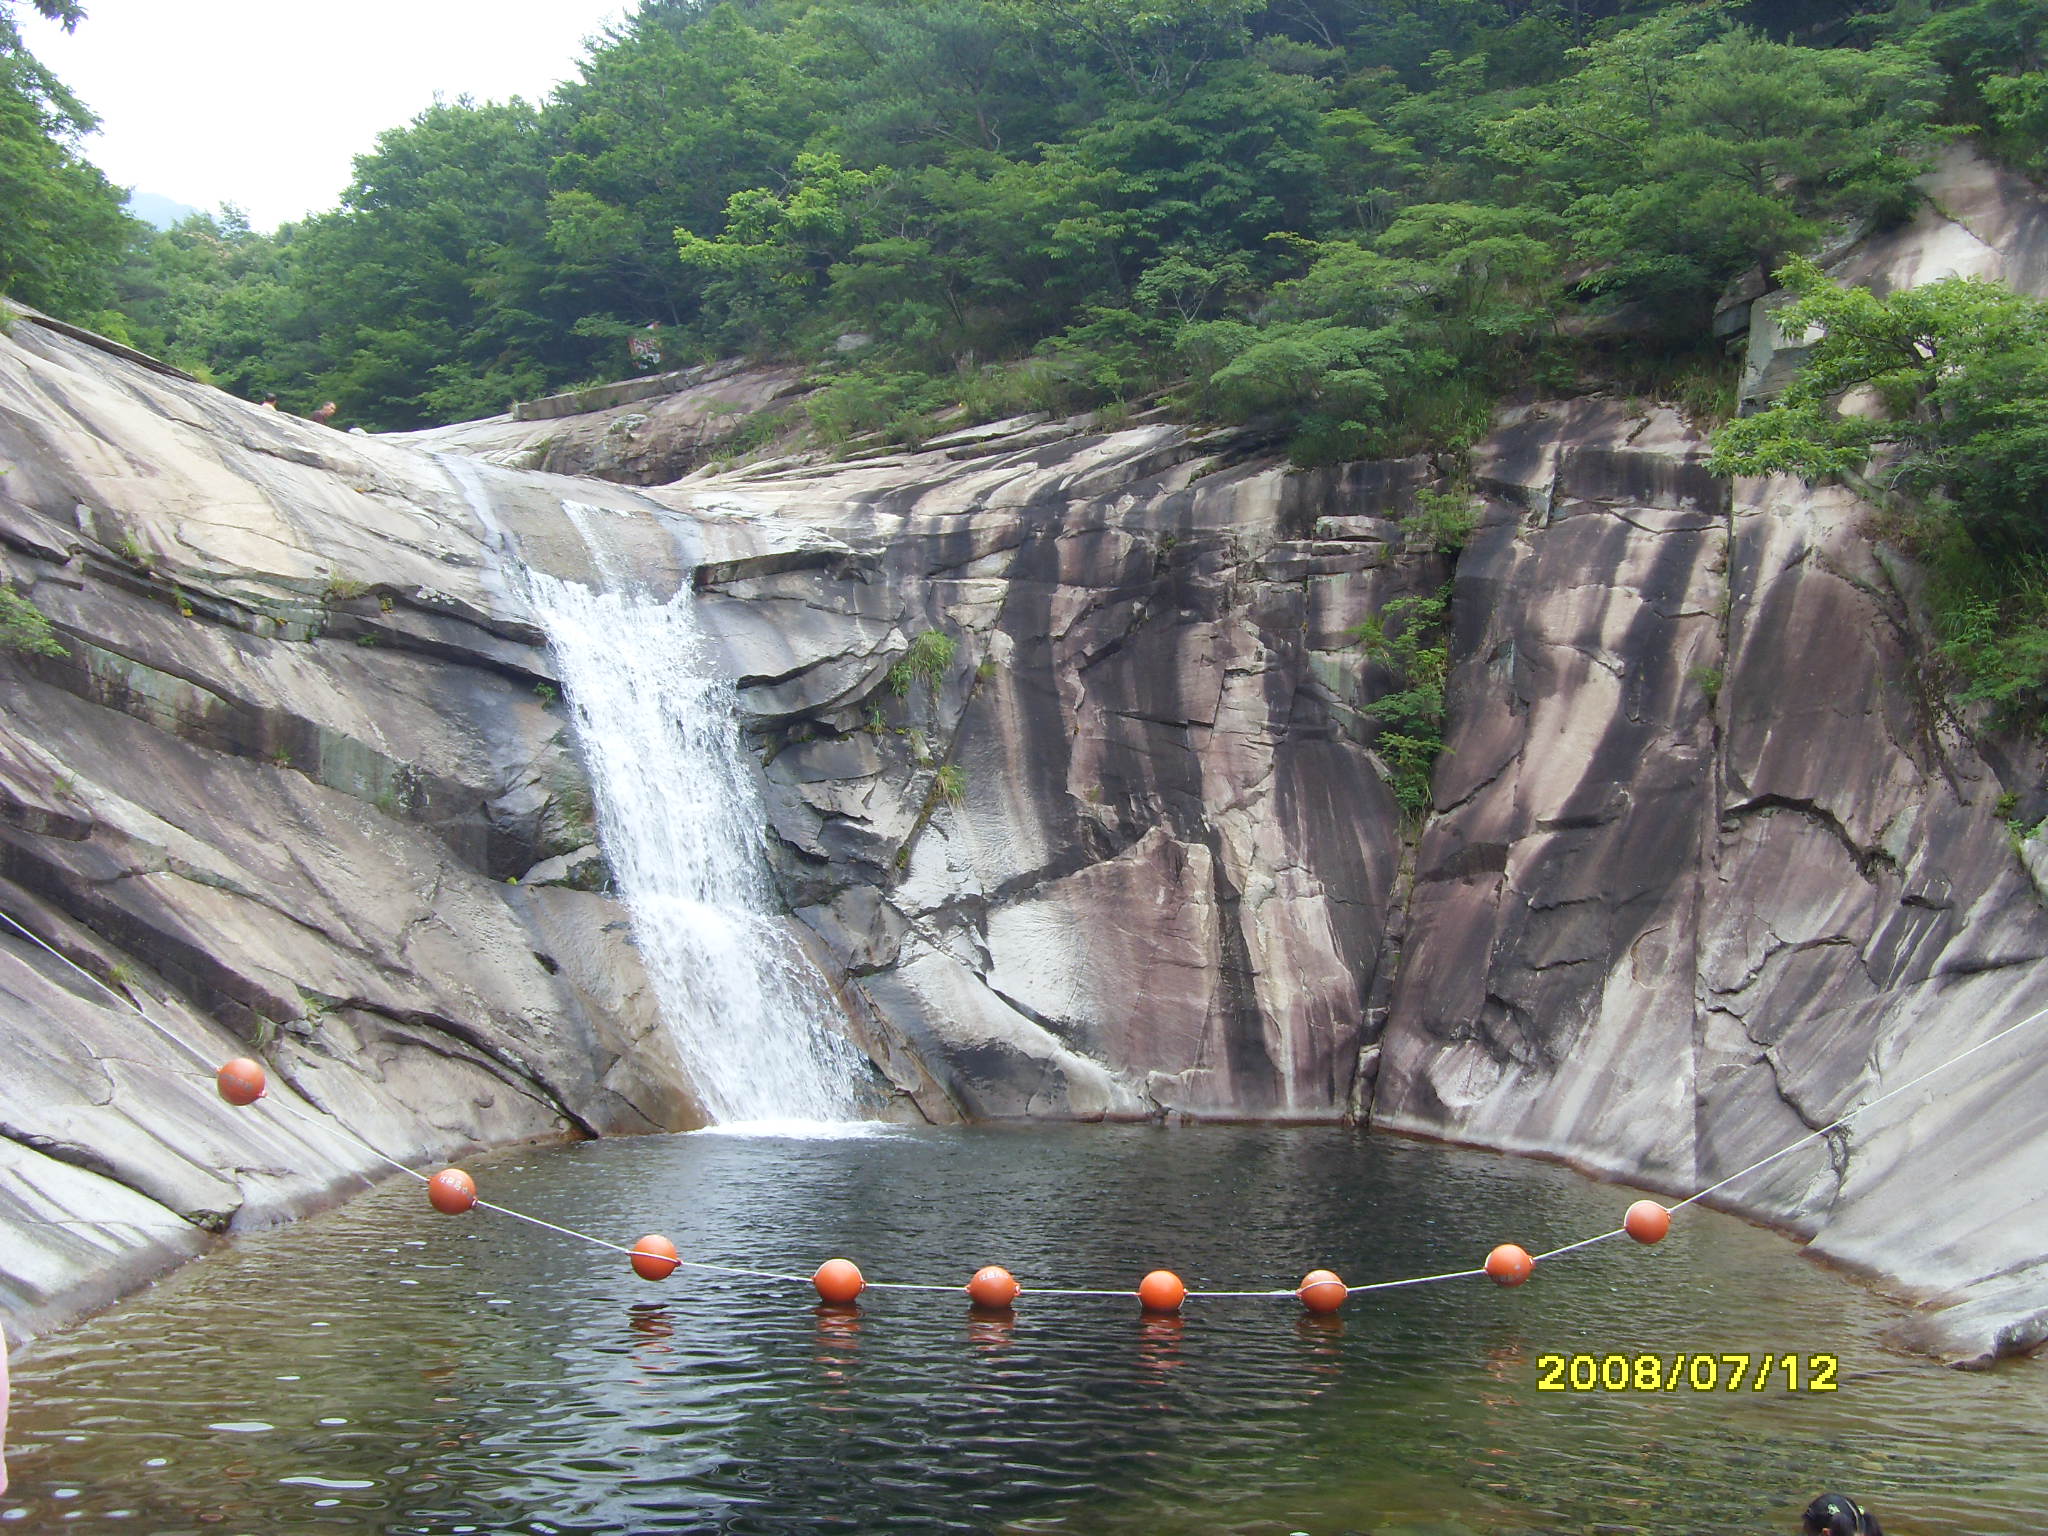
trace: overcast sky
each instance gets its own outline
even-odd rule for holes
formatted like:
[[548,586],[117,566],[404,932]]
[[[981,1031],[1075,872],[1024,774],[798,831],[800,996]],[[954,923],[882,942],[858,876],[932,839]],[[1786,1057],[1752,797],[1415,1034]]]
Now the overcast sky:
[[69,37],[21,4],[20,26],[32,50],[101,117],[102,128],[83,148],[116,184],[210,210],[225,202],[238,205],[260,229],[335,205],[350,178],[352,157],[371,148],[379,131],[407,122],[436,98],[543,99],[556,83],[575,74],[587,40],[632,9],[629,0],[180,0],[86,0],[87,19]]

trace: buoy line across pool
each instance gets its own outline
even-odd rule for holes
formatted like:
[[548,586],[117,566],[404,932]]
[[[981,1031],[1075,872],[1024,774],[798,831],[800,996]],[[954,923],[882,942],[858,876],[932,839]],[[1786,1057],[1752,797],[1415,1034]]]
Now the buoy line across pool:
[[[1728,1176],[1670,1205],[1643,1198],[1628,1206],[1621,1226],[1535,1255],[1513,1242],[1496,1245],[1480,1266],[1349,1286],[1329,1269],[1310,1270],[1296,1286],[1271,1289],[1189,1289],[1175,1273],[1161,1269],[1146,1274],[1134,1289],[1032,1286],[1033,1297],[1136,1299],[1147,1313],[1177,1313],[1191,1297],[1207,1300],[1296,1298],[1311,1313],[1332,1313],[1354,1295],[1485,1276],[1505,1288],[1526,1283],[1535,1266],[1625,1235],[1644,1245],[1656,1243],[1668,1234],[1673,1214],[1752,1174],[2048,1016],[2045,1007]],[[481,1199],[473,1176],[456,1166],[428,1176],[376,1148],[330,1113],[325,1122],[388,1166],[424,1184],[432,1208],[451,1217],[479,1208],[627,1256],[634,1273],[649,1281],[663,1281],[680,1268],[814,1288],[823,1303],[851,1306],[865,1290],[966,1294],[976,1306],[1007,1311],[1026,1290],[1008,1270],[996,1264],[982,1267],[964,1284],[868,1280],[853,1260],[828,1258],[811,1276],[684,1259],[666,1235],[648,1233],[630,1247]],[[300,1114],[299,1106],[267,1097],[267,1074],[259,1062],[246,1057],[230,1060],[212,1073],[220,1097],[240,1109],[263,1102]],[[0,914],[10,926],[64,963],[194,1057],[198,1049],[157,1022],[146,1011],[6,913]]]

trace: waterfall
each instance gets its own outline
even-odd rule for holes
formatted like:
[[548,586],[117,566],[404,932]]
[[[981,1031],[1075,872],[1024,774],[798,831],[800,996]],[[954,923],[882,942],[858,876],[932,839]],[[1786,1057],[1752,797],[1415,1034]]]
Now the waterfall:
[[[740,734],[735,690],[719,673],[687,587],[662,602],[635,583],[592,522],[602,511],[565,502],[562,509],[583,536],[607,590],[557,578],[510,561],[549,640],[593,793],[600,840],[632,919],[635,940],[668,1028],[703,1109],[718,1124],[857,1119],[866,1058],[822,1021],[831,1005],[820,979],[777,915],[766,875],[765,819]],[[475,465],[450,458],[447,466],[510,556]]]

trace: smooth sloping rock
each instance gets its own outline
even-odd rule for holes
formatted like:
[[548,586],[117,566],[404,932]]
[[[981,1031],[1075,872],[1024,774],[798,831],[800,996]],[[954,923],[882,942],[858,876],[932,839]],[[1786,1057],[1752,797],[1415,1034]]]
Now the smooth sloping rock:
[[803,388],[800,370],[745,368],[723,363],[536,403],[510,414],[388,437],[426,450],[459,452],[504,467],[592,477],[635,485],[657,485],[681,477],[721,451],[744,425]]
[[[574,490],[590,517],[622,504],[639,513],[676,586],[687,573],[668,516],[609,486],[508,477],[502,524],[481,521],[468,482],[445,461],[261,411],[77,337],[22,324],[0,344],[0,572],[52,619],[65,656],[0,658],[0,910],[86,969],[116,997],[0,923],[0,1147],[8,1160],[0,1191],[0,1294],[13,1335],[62,1323],[231,1230],[316,1210],[390,1170],[377,1154],[415,1164],[521,1138],[687,1127],[700,1120],[641,975],[625,910],[604,895],[508,886],[506,879],[590,843],[589,801],[538,631],[494,545],[531,523],[575,571],[590,559],[563,501]],[[273,1092],[253,1110],[233,1111],[212,1091],[213,1066],[242,1053],[266,1059]]]

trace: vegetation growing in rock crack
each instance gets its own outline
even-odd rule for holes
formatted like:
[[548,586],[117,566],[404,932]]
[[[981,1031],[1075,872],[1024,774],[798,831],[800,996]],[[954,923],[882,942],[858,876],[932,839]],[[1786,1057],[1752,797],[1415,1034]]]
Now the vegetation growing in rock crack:
[[1422,552],[1452,554],[1462,549],[1476,523],[1480,507],[1468,490],[1437,491],[1424,489],[1417,492],[1415,508],[1399,520],[1410,549]]
[[2030,824],[2015,817],[2006,817],[2005,822],[2008,844],[2015,858],[2025,860],[2027,848],[2031,841],[2040,834],[2044,827],[2048,827],[2048,821],[2041,821]]
[[897,698],[908,698],[914,686],[921,683],[928,693],[934,694],[956,654],[957,640],[941,631],[925,630],[913,637],[904,655],[889,670],[886,681]]
[[323,590],[326,599],[333,602],[348,601],[361,597],[369,590],[368,583],[335,571],[328,576]]
[[1450,649],[1442,624],[1452,595],[1448,586],[1436,592],[1398,597],[1346,633],[1350,639],[1393,675],[1394,688],[1367,706],[1380,728],[1374,747],[1388,770],[1390,790],[1405,813],[1419,819],[1432,805],[1432,778],[1435,761],[1443,750]]
[[964,768],[954,762],[939,767],[935,776],[935,788],[938,795],[948,803],[957,805],[964,801],[967,788],[967,776]]
[[0,651],[50,656],[68,655],[67,649],[56,639],[49,619],[28,600],[4,584],[0,584]]

